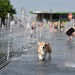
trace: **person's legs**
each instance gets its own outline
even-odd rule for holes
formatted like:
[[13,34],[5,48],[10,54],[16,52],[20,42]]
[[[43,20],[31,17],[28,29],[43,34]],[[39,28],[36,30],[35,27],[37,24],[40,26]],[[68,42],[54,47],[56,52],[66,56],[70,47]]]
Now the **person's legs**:
[[68,39],[68,41],[72,41],[72,36],[69,36]]

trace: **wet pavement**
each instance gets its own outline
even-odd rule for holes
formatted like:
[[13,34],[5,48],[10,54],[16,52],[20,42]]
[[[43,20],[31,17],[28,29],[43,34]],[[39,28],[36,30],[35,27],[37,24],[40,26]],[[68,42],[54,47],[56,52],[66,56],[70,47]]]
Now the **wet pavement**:
[[38,58],[37,49],[38,48],[37,43],[34,43],[31,48],[30,48],[26,50],[22,50],[24,51],[24,55],[23,53],[20,57],[12,58],[10,63],[6,66],[0,70],[0,75],[75,75],[75,37],[74,37],[72,42],[68,42],[67,40],[67,36],[64,34],[60,32],[52,33],[46,31],[44,35],[44,36],[41,37],[41,40],[38,41],[45,41],[46,43],[50,43],[52,47],[52,50],[51,59],[48,59],[46,56],[46,59],[42,61],[41,62]]

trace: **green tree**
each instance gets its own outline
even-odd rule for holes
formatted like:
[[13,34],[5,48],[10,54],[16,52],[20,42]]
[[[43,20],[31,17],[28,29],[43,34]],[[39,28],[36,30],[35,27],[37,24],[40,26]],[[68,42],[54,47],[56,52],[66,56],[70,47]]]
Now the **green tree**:
[[10,13],[10,15],[13,19],[13,14],[16,14],[16,10],[17,9],[13,8],[13,6],[10,1],[11,0],[0,0],[0,17],[2,22],[4,23],[5,22],[5,18],[7,18],[7,14]]

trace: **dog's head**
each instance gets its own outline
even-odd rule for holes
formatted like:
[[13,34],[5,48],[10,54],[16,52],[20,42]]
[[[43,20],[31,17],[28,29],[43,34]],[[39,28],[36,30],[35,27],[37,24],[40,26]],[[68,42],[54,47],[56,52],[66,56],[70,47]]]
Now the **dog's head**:
[[45,49],[45,42],[38,42],[38,46],[43,49],[44,47]]

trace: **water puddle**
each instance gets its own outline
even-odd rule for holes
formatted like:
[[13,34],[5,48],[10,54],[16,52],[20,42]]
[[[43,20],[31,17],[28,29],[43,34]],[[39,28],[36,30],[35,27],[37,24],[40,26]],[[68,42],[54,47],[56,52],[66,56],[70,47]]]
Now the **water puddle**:
[[75,63],[73,62],[66,62],[65,65],[66,67],[70,67],[75,68]]

